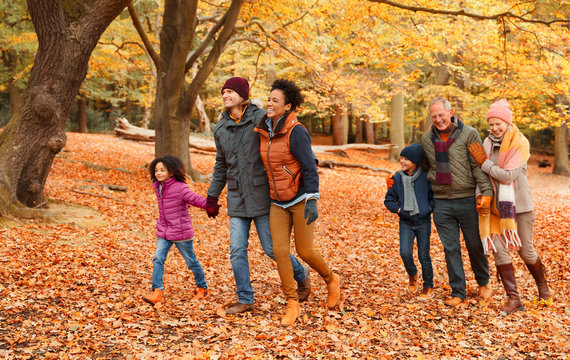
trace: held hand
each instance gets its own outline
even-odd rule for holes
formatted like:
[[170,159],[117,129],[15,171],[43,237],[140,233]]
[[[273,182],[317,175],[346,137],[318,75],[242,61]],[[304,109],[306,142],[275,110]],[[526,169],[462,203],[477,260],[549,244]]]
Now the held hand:
[[483,148],[482,145],[476,142],[474,142],[469,145],[469,151],[477,163],[480,168],[484,162],[487,158],[487,157]]
[[219,208],[222,206],[218,204],[218,197],[208,196],[206,202],[206,207],[205,209],[207,213],[209,218],[215,218],[219,213]]
[[389,189],[393,186],[394,182],[393,178],[393,174],[390,174],[386,176],[386,181],[387,189]]
[[307,219],[307,225],[308,225],[315,221],[318,217],[318,212],[317,208],[316,199],[309,199],[305,204],[304,214],[304,218]]
[[480,215],[484,216],[489,214],[491,205],[492,197],[488,196],[479,196],[481,197],[477,197],[477,203],[476,210],[479,214]]

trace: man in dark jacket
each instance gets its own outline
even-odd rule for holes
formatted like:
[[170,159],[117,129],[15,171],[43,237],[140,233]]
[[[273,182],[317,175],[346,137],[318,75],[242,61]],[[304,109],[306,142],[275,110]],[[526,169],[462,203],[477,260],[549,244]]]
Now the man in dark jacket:
[[[259,152],[260,142],[259,135],[252,130],[260,119],[265,115],[266,111],[249,102],[249,85],[247,79],[234,77],[227,80],[222,88],[222,99],[225,110],[221,119],[213,131],[217,150],[213,176],[208,192],[206,209],[210,217],[215,217],[218,213],[218,198],[226,184],[228,188],[227,195],[227,206],[230,219],[230,258],[237,288],[238,302],[230,305],[226,310],[226,314],[236,314],[253,310],[254,292],[251,284],[247,251],[251,222],[255,223],[261,245],[266,255],[274,260],[272,241],[270,234],[269,219],[270,200],[268,179]],[[298,289],[300,302],[306,300],[310,292],[310,280],[308,272],[292,254],[290,256]]]
[[[461,304],[466,298],[466,282],[461,253],[460,234],[461,229],[474,275],[479,287],[479,297],[486,302],[493,295],[488,285],[489,279],[488,259],[484,252],[478,229],[478,212],[482,214],[489,213],[493,190],[488,176],[482,172],[468,150],[469,145],[474,142],[482,143],[476,130],[460,121],[454,114],[448,99],[436,98],[430,102],[429,113],[434,126],[421,137],[421,143],[429,164],[428,179],[431,183],[434,194],[434,202],[433,219],[445,251],[445,257],[451,290],[451,297],[444,301],[446,305],[454,307]],[[482,197],[475,200],[476,186],[481,191]]]

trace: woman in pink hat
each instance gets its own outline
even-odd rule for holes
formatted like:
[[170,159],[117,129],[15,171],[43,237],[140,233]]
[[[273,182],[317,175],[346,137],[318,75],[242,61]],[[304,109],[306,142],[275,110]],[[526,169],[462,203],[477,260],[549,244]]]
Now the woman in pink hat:
[[509,252],[510,247],[516,249],[537,283],[540,300],[549,301],[552,297],[545,275],[545,268],[534,248],[533,240],[534,210],[527,177],[527,162],[530,156],[528,140],[512,122],[512,114],[509,103],[505,100],[498,100],[491,105],[486,116],[490,133],[484,141],[482,146],[478,143],[471,144],[469,150],[479,166],[491,179],[494,189],[494,195],[490,214],[480,216],[479,225],[484,248],[487,254],[489,247],[493,250],[496,266],[508,298],[501,310],[508,313],[524,309],[517,290],[515,275]]

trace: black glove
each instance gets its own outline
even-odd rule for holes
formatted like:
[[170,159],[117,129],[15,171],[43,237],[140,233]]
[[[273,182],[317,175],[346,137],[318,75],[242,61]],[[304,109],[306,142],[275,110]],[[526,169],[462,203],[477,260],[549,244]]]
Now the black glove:
[[310,199],[306,201],[304,211],[304,218],[307,219],[307,225],[308,225],[315,221],[318,217],[317,203],[316,199]]
[[205,209],[207,213],[209,218],[215,218],[219,213],[219,208],[222,206],[218,204],[218,198],[216,197],[211,196],[207,196],[206,204],[206,208]]

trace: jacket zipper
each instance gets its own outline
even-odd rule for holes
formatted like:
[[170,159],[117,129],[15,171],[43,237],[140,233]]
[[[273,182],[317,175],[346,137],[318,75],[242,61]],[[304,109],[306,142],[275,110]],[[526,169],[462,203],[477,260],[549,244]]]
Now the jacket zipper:
[[282,167],[294,180],[295,176],[285,165],[282,165]]
[[279,195],[278,194],[275,180],[274,176],[270,162],[270,156],[269,158],[271,145],[273,140],[269,139],[267,154],[267,156],[268,168],[270,172],[274,190],[277,197],[277,200],[280,201]]

